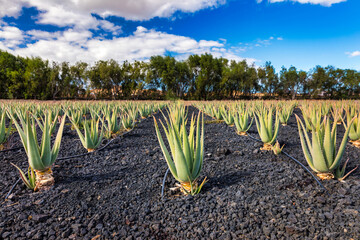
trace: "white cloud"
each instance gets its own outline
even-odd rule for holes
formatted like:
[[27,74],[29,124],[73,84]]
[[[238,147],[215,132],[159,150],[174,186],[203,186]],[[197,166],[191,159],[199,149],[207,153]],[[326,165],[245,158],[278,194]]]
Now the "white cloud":
[[109,31],[107,32],[112,32],[113,35],[118,35],[122,33],[122,29],[121,26],[117,26],[110,22],[105,20],[100,20],[99,23],[100,27],[104,30]]
[[103,17],[110,16],[118,16],[130,20],[147,20],[156,17],[171,17],[176,11],[187,12],[195,12],[202,9],[216,7],[226,3],[226,0],[144,0],[84,0],[11,0],[0,0],[0,17],[9,16],[18,17],[23,7],[36,7],[40,12],[38,18],[38,22],[44,24],[51,24],[61,26],[66,26],[73,25],[90,28],[96,26],[96,19],[91,16],[91,12],[97,14]]
[[[302,3],[303,4],[318,4],[324,6],[330,7],[333,4],[344,2],[348,1],[346,0],[268,0],[268,2],[273,3],[289,1]],[[260,3],[264,0],[256,0],[258,4],[259,3]]]
[[355,57],[360,56],[360,51],[355,51],[351,52],[347,52],[345,53],[351,57]]
[[19,28],[11,26],[0,26],[0,39],[3,44],[2,45],[7,47],[5,48],[11,48],[16,46],[22,43],[24,39],[23,33]]
[[60,32],[49,32],[38,30],[30,30],[25,33],[33,40],[46,40],[55,39],[59,37],[61,35]]
[[[197,54],[210,53],[217,57],[223,57],[240,61],[244,59],[238,55],[237,49],[229,48],[228,50],[223,43],[216,41],[209,41],[203,40],[197,41],[191,38],[148,29],[140,26],[132,35],[125,37],[113,37],[112,39],[96,38],[92,38],[92,33],[86,30],[79,30],[71,29],[61,32],[49,33],[42,31],[36,31],[34,30],[26,32],[25,38],[40,38],[34,43],[29,43],[24,47],[14,47],[10,50],[5,48],[14,54],[24,56],[37,56],[54,61],[67,61],[73,63],[77,61],[84,61],[90,63],[100,60],[114,59],[120,62],[127,60],[131,61],[138,60],[146,60],[155,55],[163,55],[167,52],[173,52],[179,59],[183,59],[192,54]],[[251,63],[255,61],[254,59],[246,59]],[[4,48],[0,43],[0,48]]]
[[20,14],[23,6],[26,5],[26,2],[22,0],[10,0],[12,1],[6,0],[0,0],[0,18],[5,17],[3,16],[14,17],[18,17]]
[[91,11],[100,15],[105,16],[114,15],[123,17],[127,19],[136,20],[145,20],[150,19],[154,17],[169,17],[177,11],[188,12],[195,12],[202,9],[211,7],[215,7],[219,5],[224,4],[226,0],[156,0],[120,0],[116,1],[110,0],[73,0],[77,8],[88,11]]
[[[112,15],[134,20],[145,20],[157,17],[171,17],[176,11],[187,12],[195,12],[202,9],[216,7],[226,2],[226,0],[131,0],[121,0],[117,1],[109,0],[16,0],[0,0],[0,4],[6,7],[9,11],[0,10],[0,49],[6,50],[14,54],[24,56],[36,56],[55,61],[67,61],[73,63],[77,61],[84,61],[90,63],[100,60],[114,59],[120,62],[126,60],[146,60],[153,55],[162,55],[168,52],[173,52],[179,59],[184,58],[192,54],[210,53],[217,57],[224,57],[236,60],[244,60],[239,55],[239,49],[225,48],[226,40],[222,39],[218,41],[196,40],[191,38],[148,29],[140,26],[130,36],[124,37],[119,36],[122,32],[122,27],[103,19],[108,16]],[[40,12],[34,18],[37,24],[51,25],[61,27],[66,27],[65,31],[50,32],[34,29],[23,32],[19,29],[1,22],[1,18],[5,16],[19,17],[23,7],[34,7]],[[101,37],[95,37],[94,32],[100,29],[111,35],[112,39]],[[104,18],[93,17],[93,13],[97,14]],[[256,60],[249,59],[249,63]]]

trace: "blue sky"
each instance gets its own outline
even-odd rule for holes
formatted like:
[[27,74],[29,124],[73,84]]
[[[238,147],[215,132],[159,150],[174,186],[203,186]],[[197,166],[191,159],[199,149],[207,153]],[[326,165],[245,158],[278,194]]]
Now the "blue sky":
[[358,15],[360,1],[356,0],[209,0],[121,0],[117,1],[109,0],[0,0],[0,49],[22,56],[39,56],[52,61],[67,61],[73,63],[80,61],[92,63],[98,60],[114,59],[120,62],[126,60],[147,60],[150,56],[170,54],[184,60],[189,54],[211,53],[216,56],[237,60],[244,59],[261,67],[267,61],[271,61],[278,72],[282,66],[288,67],[292,65],[300,69],[309,70],[317,65],[332,65],[336,67],[360,70],[360,19]]

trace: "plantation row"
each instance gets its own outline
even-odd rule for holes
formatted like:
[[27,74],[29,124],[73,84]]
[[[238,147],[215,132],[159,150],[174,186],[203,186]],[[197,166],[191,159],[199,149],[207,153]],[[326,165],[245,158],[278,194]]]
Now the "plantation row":
[[[198,116],[188,116],[187,109],[183,103],[145,102],[70,102],[53,103],[15,102],[11,101],[1,105],[0,134],[0,143],[3,150],[11,150],[9,137],[17,131],[28,158],[29,168],[26,175],[20,167],[14,166],[19,170],[21,178],[27,187],[35,191],[49,188],[54,182],[51,169],[57,158],[61,145],[61,140],[66,119],[78,136],[83,146],[89,153],[97,150],[102,142],[103,138],[113,139],[124,132],[131,130],[141,118],[146,118],[166,107],[164,112],[165,122],[159,122],[154,118],[155,127],[158,140],[169,169],[174,178],[179,182],[178,187],[184,194],[197,194],[206,182],[206,178],[199,182],[204,156],[204,113],[213,117],[215,122],[223,121],[229,125],[235,125],[236,132],[240,135],[247,137],[247,133],[254,121],[263,146],[260,150],[267,151],[272,151],[277,155],[281,153],[283,148],[277,141],[277,136],[281,125],[285,126],[295,107],[301,108],[302,118],[296,115],[299,134],[304,156],[309,166],[317,175],[321,179],[333,179],[344,180],[354,169],[346,172],[346,162],[341,161],[349,137],[355,147],[360,147],[360,116],[358,103],[350,101],[327,101],[323,102],[301,101],[266,101],[210,102],[196,102],[192,104],[201,111]],[[343,124],[346,129],[340,145],[336,151],[337,128],[338,124]],[[189,129],[186,125],[190,122]],[[161,129],[165,131],[163,135]]]

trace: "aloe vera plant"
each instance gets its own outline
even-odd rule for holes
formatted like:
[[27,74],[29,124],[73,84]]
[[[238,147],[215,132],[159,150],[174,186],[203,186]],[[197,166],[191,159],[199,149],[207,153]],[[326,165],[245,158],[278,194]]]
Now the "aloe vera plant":
[[247,132],[250,128],[252,124],[253,120],[253,117],[250,122],[249,118],[250,119],[249,111],[246,109],[234,114],[234,121],[237,133],[240,135],[242,135],[246,136],[247,134]]
[[47,113],[47,118],[44,118],[43,114],[40,115],[36,118],[35,119],[38,125],[43,132],[45,123],[45,121],[49,121],[47,123],[50,127],[50,133],[52,136],[55,130],[56,125],[58,116],[59,116],[59,111],[54,111],[50,109],[46,111],[48,112],[43,113],[46,115]]
[[[78,125],[74,122],[73,123],[73,125],[77,132],[81,142],[84,147],[85,148],[86,148],[88,152],[92,152],[96,150],[96,149],[101,143],[103,136],[103,124],[101,124],[101,128],[99,131],[99,127],[100,119],[95,120],[97,119],[91,118],[93,119],[87,120],[85,119],[83,123],[82,123],[84,131],[84,135],[81,131]],[[73,121],[71,118],[70,120]]]
[[278,112],[279,119],[281,124],[284,126],[286,126],[289,119],[293,112],[294,106],[292,105],[284,106],[279,107]]
[[[202,170],[204,153],[204,122],[202,116],[201,130],[200,127],[200,111],[199,113],[195,129],[195,122],[196,120],[194,116],[191,118],[189,134],[187,134],[186,125],[187,120],[183,120],[179,127],[173,118],[166,119],[166,126],[161,122],[163,128],[170,147],[171,156],[165,145],[156,120],[154,116],[155,128],[158,140],[168,166],[174,178],[179,182],[178,186],[184,194],[192,194],[190,195],[198,194],[201,190],[206,181],[206,177],[199,186],[198,179]],[[196,140],[195,137],[195,131],[196,129]]]
[[229,108],[228,112],[226,109],[224,109],[221,111],[222,117],[223,119],[226,124],[230,126],[234,125],[234,117],[232,112]]
[[298,125],[298,129],[302,147],[304,155],[308,164],[312,170],[316,172],[320,179],[329,179],[334,178],[333,172],[339,167],[345,148],[351,125],[354,119],[350,121],[346,130],[339,148],[336,155],[336,133],[337,125],[335,120],[332,127],[331,126],[330,119],[325,116],[320,128],[312,131],[312,140],[310,141],[306,128],[300,118],[296,115]]
[[48,121],[48,115],[45,115],[45,119],[42,134],[42,139],[39,147],[37,137],[36,131],[36,127],[34,119],[29,117],[29,113],[25,114],[17,110],[17,117],[19,118],[20,124],[13,115],[12,111],[9,111],[9,115],[10,115],[16,127],[19,134],[26,153],[28,158],[29,166],[35,171],[36,181],[34,191],[44,189],[54,184],[54,179],[52,175],[51,167],[55,161],[58,155],[59,151],[64,127],[66,115],[63,116],[52,148],[51,149],[51,144],[50,121]]
[[218,107],[218,108],[214,106],[213,109],[213,117],[217,119],[218,120],[223,120],[222,111],[224,110],[220,107]]
[[79,128],[82,128],[81,122],[82,123],[83,112],[79,109],[71,108],[73,109],[68,109],[67,114],[68,112],[68,115],[71,120],[72,124],[73,124],[72,129],[75,129],[74,125],[75,125]]
[[177,104],[175,104],[171,106],[169,106],[169,110],[168,112],[169,118],[171,118],[175,124],[179,127],[187,117],[188,113],[188,112],[184,105],[183,106],[180,102]]
[[135,125],[135,121],[134,117],[129,114],[127,114],[123,116],[122,120],[122,124],[124,128],[124,129],[129,130],[131,130]]
[[29,190],[34,190],[36,186],[36,176],[34,171],[32,167],[30,165],[28,168],[27,177],[25,174],[18,166],[12,163],[11,163],[19,172],[21,178],[23,182]]
[[117,108],[113,108],[113,110],[107,108],[104,112],[105,119],[107,123],[105,126],[106,130],[106,138],[110,138],[120,131],[121,127],[121,121],[118,121],[119,111],[119,109]]
[[352,143],[355,147],[360,148],[360,113],[356,113],[355,109],[354,111],[347,109],[346,111],[347,123],[350,123],[352,119],[354,119],[353,123],[349,126],[349,125],[346,127],[350,128],[349,133],[350,142],[352,142]]
[[152,106],[150,105],[144,105],[146,104],[139,106],[138,110],[141,117],[143,119],[147,118],[148,116],[152,114],[153,110]]
[[282,149],[283,149],[285,145],[284,145],[281,147],[279,142],[277,140],[276,142],[272,147],[273,152],[275,155],[279,155],[282,151]]
[[0,110],[0,150],[4,149],[3,148],[3,145],[7,140],[11,133],[11,124],[12,126],[11,120],[7,129],[6,126],[6,116],[7,118],[6,111],[4,110],[1,112]]
[[272,107],[261,107],[261,108],[255,111],[255,119],[258,132],[261,139],[264,145],[261,149],[262,150],[272,150],[272,145],[275,141],[277,137],[279,129],[279,122],[278,115],[276,112],[275,125],[274,127],[273,122],[273,118],[274,108]]
[[334,173],[335,178],[339,180],[340,181],[344,181],[345,179],[346,178],[359,167],[357,166],[351,170],[349,172],[345,173],[347,164],[349,160],[348,158],[347,160],[343,165],[342,167],[340,166],[337,167]]
[[301,108],[307,132],[308,131],[315,131],[319,129],[321,125],[322,119],[322,113],[321,108],[316,107],[313,105],[312,105],[305,107],[305,106]]

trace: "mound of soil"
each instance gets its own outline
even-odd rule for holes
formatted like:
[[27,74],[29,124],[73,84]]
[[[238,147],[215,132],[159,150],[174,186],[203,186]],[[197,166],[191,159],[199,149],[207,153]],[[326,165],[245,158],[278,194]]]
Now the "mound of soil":
[[[199,195],[183,197],[179,192],[170,190],[176,182],[170,173],[166,179],[164,198],[161,198],[161,186],[167,167],[156,137],[152,117],[142,121],[135,129],[125,136],[114,141],[104,150],[79,158],[57,161],[53,169],[56,184],[50,190],[34,193],[26,189],[22,182],[17,185],[8,199],[2,202],[0,208],[0,238],[7,239],[216,239],[360,239],[360,171],[356,170],[345,182],[330,180],[322,182],[331,195],[322,190],[306,171],[284,155],[276,156],[270,152],[260,151],[261,144],[245,136],[238,136],[233,128],[223,123],[205,124],[205,157],[201,180],[207,175],[208,181]],[[27,165],[26,155],[22,149],[14,152],[0,153],[0,167],[3,173],[0,177],[0,196],[2,200],[19,177],[17,171],[10,165],[10,161],[25,169]],[[284,150],[306,165],[298,136],[296,121],[293,114],[287,126],[280,126],[279,140],[280,144],[286,144]],[[75,155],[86,152],[77,138],[76,132],[70,130],[70,126],[66,126],[59,157]],[[344,159],[350,158],[348,169],[355,167],[358,162],[360,150],[348,144]],[[252,136],[258,137],[254,124],[249,131]],[[198,113],[197,109],[189,107],[189,115]],[[339,127],[339,137],[343,135],[343,128]],[[161,114],[156,114],[155,118],[162,118]],[[212,120],[209,116],[204,120]]]

